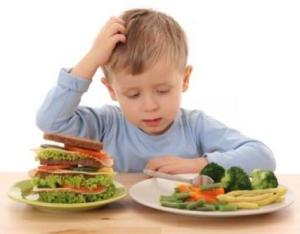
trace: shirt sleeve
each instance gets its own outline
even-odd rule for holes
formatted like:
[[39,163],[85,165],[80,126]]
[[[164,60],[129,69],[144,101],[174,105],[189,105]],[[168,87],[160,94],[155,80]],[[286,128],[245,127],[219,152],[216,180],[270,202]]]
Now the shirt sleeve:
[[221,165],[225,168],[228,168],[234,166],[238,166],[244,169],[249,174],[253,169],[258,168],[274,171],[276,166],[275,160],[272,152],[266,145],[259,141],[245,136],[238,131],[228,127],[216,120],[206,115],[202,112],[195,112],[192,116],[195,126],[195,131],[196,140],[204,156],[206,156],[209,162],[215,162]]
[[49,91],[36,116],[36,124],[43,132],[54,132],[68,134],[88,138],[102,140],[106,130],[105,127],[109,127],[111,125],[110,120],[105,114],[105,108],[94,109],[89,107],[79,106],[82,95],[87,91],[91,81],[83,78],[73,76],[65,69],[61,69],[56,86]]

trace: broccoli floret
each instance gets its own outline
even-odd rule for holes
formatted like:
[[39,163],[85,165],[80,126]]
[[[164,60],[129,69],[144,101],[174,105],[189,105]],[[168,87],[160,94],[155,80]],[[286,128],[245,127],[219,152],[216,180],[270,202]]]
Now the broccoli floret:
[[215,181],[213,182],[220,182],[225,173],[225,169],[221,166],[216,163],[212,162],[208,164],[201,170],[200,174],[202,175],[206,175],[210,177]]
[[252,188],[255,189],[261,189],[274,188],[278,187],[278,181],[275,175],[272,171],[268,170],[256,169],[254,169],[251,174],[251,178]]
[[245,171],[239,167],[231,167],[231,168],[225,171],[225,175],[224,176],[221,180],[221,182],[226,192],[232,191],[235,190],[250,190],[252,189],[251,182],[249,177]]
[[218,187],[223,187],[226,193],[235,190],[251,190],[252,188],[250,179],[246,172],[245,172],[239,167],[232,167],[226,170],[225,169],[225,173],[220,182],[218,183],[211,184],[201,185],[201,189],[210,189]]

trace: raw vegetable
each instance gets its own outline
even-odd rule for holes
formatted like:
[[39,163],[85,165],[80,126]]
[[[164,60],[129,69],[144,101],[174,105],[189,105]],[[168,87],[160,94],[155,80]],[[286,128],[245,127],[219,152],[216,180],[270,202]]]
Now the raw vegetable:
[[274,188],[278,187],[278,181],[275,175],[272,171],[268,170],[256,169],[254,169],[251,174],[251,178],[252,188],[255,189],[261,189]]
[[249,190],[252,188],[250,179],[249,178],[246,172],[244,171],[239,167],[231,167],[225,171],[225,174],[219,183],[208,184],[200,186],[202,190],[205,190],[214,188],[223,187],[225,190],[225,192],[229,192],[235,190]]
[[258,208],[261,206],[269,205],[269,204],[282,201],[282,199],[281,199],[285,194],[287,190],[286,188],[281,187],[279,188],[267,189],[251,190],[235,191],[224,194],[217,197],[218,201],[223,202],[229,204],[236,204],[239,208],[246,209],[253,209]]
[[225,173],[225,169],[221,166],[216,163],[212,162],[208,164],[200,171],[201,176],[202,175],[206,175],[210,177],[214,180],[215,183],[220,182],[223,177]]
[[97,194],[88,194],[72,193],[68,192],[66,193],[53,191],[45,192],[40,192],[39,195],[39,200],[44,202],[55,203],[71,203],[69,204],[76,203],[82,203],[99,201],[107,199],[114,196],[116,189],[114,185],[110,185],[112,186],[107,187],[107,189],[105,192]]
[[191,201],[203,200],[209,203],[213,203],[216,202],[216,199],[218,195],[224,194],[224,189],[222,188],[216,188],[208,190],[202,190],[198,187],[196,187],[186,184],[180,184],[177,188],[177,190],[176,191],[180,193],[175,193],[175,197],[178,194],[184,194],[182,193],[188,194],[188,200]]
[[87,188],[91,190],[98,187],[98,186],[102,186],[106,187],[113,183],[113,178],[112,176],[104,175],[98,175],[91,177],[85,178],[84,175],[56,175],[52,174],[43,177],[41,176],[37,176],[33,178],[33,185],[39,188],[56,188],[63,187],[67,186],[75,188],[80,188],[82,187]]
[[219,188],[203,191],[198,187],[194,187],[190,185],[186,184],[180,184],[175,190],[173,194],[166,196],[164,195],[160,196],[160,203],[162,206],[180,209],[196,210],[201,211],[213,211],[217,210],[224,211],[232,211],[238,209],[237,205],[233,204],[229,204],[229,205],[221,203],[217,201],[217,196],[224,194],[224,188]]

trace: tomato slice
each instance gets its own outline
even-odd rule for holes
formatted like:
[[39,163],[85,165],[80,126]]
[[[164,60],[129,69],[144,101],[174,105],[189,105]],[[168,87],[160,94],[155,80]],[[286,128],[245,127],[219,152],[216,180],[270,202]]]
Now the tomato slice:
[[66,151],[67,150],[76,152],[81,153],[85,155],[91,156],[97,158],[102,159],[107,158],[107,156],[105,152],[101,151],[94,151],[86,149],[79,148],[71,146],[65,146]]
[[73,166],[68,165],[56,164],[54,165],[42,165],[38,166],[38,169],[49,170],[53,170],[64,169],[68,169],[72,167]]

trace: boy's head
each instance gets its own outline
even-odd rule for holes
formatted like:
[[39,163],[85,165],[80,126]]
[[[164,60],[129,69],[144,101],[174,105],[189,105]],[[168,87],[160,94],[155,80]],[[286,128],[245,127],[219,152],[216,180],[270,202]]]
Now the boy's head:
[[177,22],[172,18],[163,13],[147,9],[132,9],[124,12],[120,17],[125,21],[127,30],[126,37],[126,43],[118,43],[113,52],[108,63],[102,67],[106,77],[109,78],[112,73],[122,72],[134,75],[141,74],[157,62],[163,59],[167,63],[182,71],[184,70],[187,62],[188,48],[185,33]]
[[172,124],[177,114],[180,107],[181,93],[187,89],[192,68],[186,65],[188,52],[187,44],[185,34],[179,24],[172,18],[160,12],[146,9],[135,9],[124,12],[121,18],[125,21],[126,31],[126,43],[118,43],[113,51],[109,61],[102,67],[105,77],[102,81],[108,89],[113,100],[117,100],[127,120],[148,134],[160,134],[166,131]]

